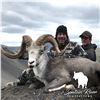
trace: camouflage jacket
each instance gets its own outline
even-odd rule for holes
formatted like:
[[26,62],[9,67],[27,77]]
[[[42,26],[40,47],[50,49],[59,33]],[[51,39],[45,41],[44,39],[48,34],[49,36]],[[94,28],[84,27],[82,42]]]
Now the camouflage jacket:
[[86,58],[87,58],[93,61],[96,61],[96,51],[95,51],[97,47],[97,45],[95,44],[90,43],[90,44],[83,46],[82,44],[82,48],[87,52]]
[[74,57],[81,56],[85,57],[87,54],[82,47],[75,42],[69,42],[64,49],[64,51],[63,55],[69,58]]
[[[67,58],[71,58],[79,56],[85,57],[87,54],[81,46],[82,45],[78,45],[76,42],[69,42],[62,51],[64,53],[61,55]],[[51,48],[50,54],[49,55],[51,56],[55,56],[55,53],[53,49]]]

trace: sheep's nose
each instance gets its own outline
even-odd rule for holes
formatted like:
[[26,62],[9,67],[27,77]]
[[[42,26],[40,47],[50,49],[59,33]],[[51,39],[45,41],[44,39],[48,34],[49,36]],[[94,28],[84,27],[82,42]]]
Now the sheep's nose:
[[35,61],[32,61],[28,63],[32,64],[35,63],[33,62]]

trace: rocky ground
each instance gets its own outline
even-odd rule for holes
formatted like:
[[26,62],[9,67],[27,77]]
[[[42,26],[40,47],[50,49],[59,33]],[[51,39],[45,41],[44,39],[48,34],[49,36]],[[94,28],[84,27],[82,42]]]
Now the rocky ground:
[[73,91],[67,91],[63,89],[63,90],[58,91],[50,93],[45,93],[43,92],[44,88],[38,89],[29,89],[28,86],[20,86],[14,87],[14,86],[12,87],[7,87],[2,89],[1,92],[1,100],[100,100],[100,89],[97,90],[96,88],[92,89],[94,88],[88,89],[77,89]]

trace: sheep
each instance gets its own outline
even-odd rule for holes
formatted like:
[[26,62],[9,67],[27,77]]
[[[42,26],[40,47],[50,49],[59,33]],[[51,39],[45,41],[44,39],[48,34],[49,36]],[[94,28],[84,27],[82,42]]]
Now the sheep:
[[[97,85],[99,85],[100,81],[98,78],[97,74],[96,76],[96,71],[100,72],[100,63],[96,62],[94,62],[86,58],[79,57],[73,58],[67,58],[60,55],[61,51],[59,49],[58,45],[55,40],[53,36],[46,34],[48,35],[44,35],[38,38],[37,41],[34,42],[29,36],[25,36],[24,35],[22,44],[21,49],[18,54],[12,54],[8,53],[2,49],[1,51],[7,56],[11,58],[16,58],[20,56],[26,49],[28,52],[29,57],[28,62],[28,66],[33,67],[33,70],[36,78],[45,84],[45,92],[51,92],[55,90],[59,90],[59,89],[67,87],[67,86],[63,84],[67,84],[67,85],[71,82],[73,75],[74,71],[77,72],[83,72],[88,78],[89,79],[94,80],[94,84]],[[45,52],[45,47],[43,45],[45,42],[49,42],[53,44],[58,55],[52,59],[49,58],[46,51]],[[71,86],[70,88],[71,90],[73,86]],[[62,88],[59,88],[60,87]]]

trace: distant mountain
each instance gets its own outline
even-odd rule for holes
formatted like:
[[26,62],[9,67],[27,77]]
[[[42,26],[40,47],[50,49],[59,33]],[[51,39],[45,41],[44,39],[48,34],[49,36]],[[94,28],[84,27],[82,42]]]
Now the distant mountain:
[[[11,46],[1,45],[2,48],[7,51],[11,53],[15,53],[16,52],[17,53],[20,49],[20,47],[19,46],[15,47],[17,46]],[[21,54],[23,55],[18,58],[20,59],[26,59],[24,60],[28,59],[28,53],[26,51],[24,54]]]
[[12,46],[1,45],[1,47],[8,51],[14,53],[12,52],[17,52],[18,51],[20,47]]

